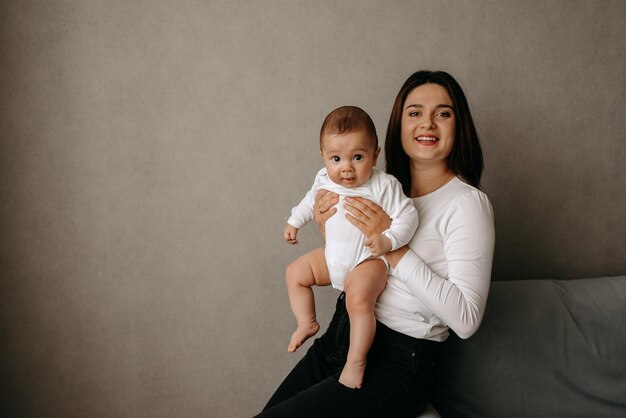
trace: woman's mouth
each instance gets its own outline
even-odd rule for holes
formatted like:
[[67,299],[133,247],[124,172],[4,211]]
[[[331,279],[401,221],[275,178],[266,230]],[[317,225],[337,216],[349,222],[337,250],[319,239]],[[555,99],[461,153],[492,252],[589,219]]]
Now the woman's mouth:
[[422,143],[434,143],[438,141],[439,139],[438,137],[434,136],[417,136],[419,137],[415,138],[416,141]]

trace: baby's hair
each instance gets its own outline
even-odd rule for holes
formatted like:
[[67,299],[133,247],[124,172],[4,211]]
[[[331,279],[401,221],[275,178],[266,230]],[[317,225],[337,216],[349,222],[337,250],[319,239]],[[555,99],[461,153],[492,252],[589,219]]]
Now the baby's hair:
[[354,132],[364,132],[374,143],[376,149],[378,146],[378,139],[374,123],[368,114],[360,108],[355,106],[343,106],[334,110],[327,115],[322,125],[320,133],[320,149],[322,144],[322,139],[325,134],[344,135]]

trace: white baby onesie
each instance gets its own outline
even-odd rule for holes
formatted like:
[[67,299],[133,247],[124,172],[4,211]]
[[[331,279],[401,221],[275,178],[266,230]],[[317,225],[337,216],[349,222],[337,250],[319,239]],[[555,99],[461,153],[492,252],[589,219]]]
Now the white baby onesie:
[[320,188],[339,194],[339,201],[336,207],[338,212],[327,220],[325,227],[326,242],[325,255],[329,271],[332,287],[343,291],[346,274],[356,266],[365,260],[372,257],[371,250],[364,244],[366,237],[353,225],[346,218],[346,211],[343,204],[345,197],[353,197],[357,196],[369,199],[382,207],[392,220],[391,227],[382,233],[391,240],[392,250],[399,248],[408,243],[415,233],[418,222],[418,216],[412,200],[406,197],[398,180],[394,177],[378,170],[374,170],[369,180],[361,186],[349,188],[337,184],[331,181],[324,167],[317,174],[313,185],[311,189],[297,206],[293,208],[288,223],[299,229],[313,219],[313,207],[316,193]]

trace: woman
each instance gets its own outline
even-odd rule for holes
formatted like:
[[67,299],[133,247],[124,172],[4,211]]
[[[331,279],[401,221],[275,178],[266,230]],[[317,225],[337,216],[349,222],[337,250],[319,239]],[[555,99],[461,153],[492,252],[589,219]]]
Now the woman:
[[[476,331],[481,322],[488,294],[495,237],[492,210],[488,197],[478,189],[483,166],[482,153],[464,93],[452,76],[444,72],[418,71],[408,78],[397,95],[390,118],[385,144],[386,170],[401,182],[405,193],[413,199],[419,214],[419,228],[408,245],[385,255],[391,267],[387,285],[376,305],[377,328],[375,340],[368,356],[362,389],[351,389],[340,384],[337,379],[345,362],[349,337],[349,323],[343,294],[339,296],[334,316],[325,334],[317,340],[272,396],[260,417],[365,417],[415,417],[423,410],[429,399],[434,367],[440,343],[447,338],[449,327],[462,338],[468,338]],[[360,198],[352,198],[345,208],[354,215],[348,218],[367,236],[385,231],[392,221],[377,204]],[[322,229],[325,221],[336,212],[337,195],[321,192],[316,202],[317,221]]]

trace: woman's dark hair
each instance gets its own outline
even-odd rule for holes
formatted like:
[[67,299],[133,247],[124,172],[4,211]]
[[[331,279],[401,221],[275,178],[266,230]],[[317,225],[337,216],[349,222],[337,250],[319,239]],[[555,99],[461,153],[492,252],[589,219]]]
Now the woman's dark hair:
[[449,168],[460,178],[467,183],[477,188],[480,188],[480,180],[483,168],[483,157],[477,133],[470,112],[466,98],[458,82],[448,73],[441,71],[417,71],[407,79],[397,95],[393,106],[388,125],[385,144],[386,172],[393,175],[401,182],[404,191],[409,197],[411,192],[411,183],[410,160],[402,147],[401,138],[401,123],[404,103],[408,95],[418,86],[429,83],[440,85],[446,89],[452,101],[455,114],[455,133],[454,144],[448,159]]

